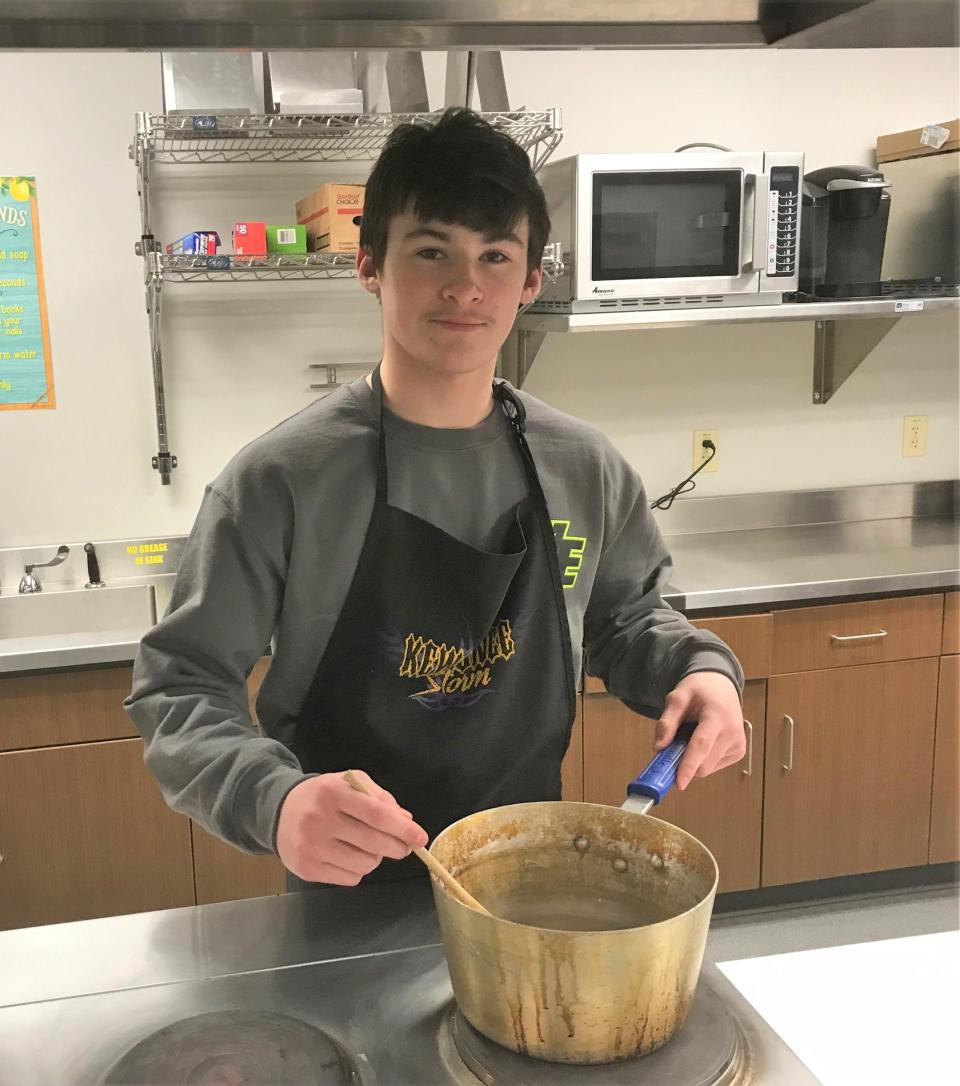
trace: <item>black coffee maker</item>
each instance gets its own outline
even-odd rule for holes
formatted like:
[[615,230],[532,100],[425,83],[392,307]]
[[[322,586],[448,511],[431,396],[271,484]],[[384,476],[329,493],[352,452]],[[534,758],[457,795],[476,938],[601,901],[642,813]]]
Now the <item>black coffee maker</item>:
[[799,290],[814,297],[839,299],[870,296],[878,293],[890,205],[889,183],[878,169],[859,166],[832,166],[806,173],[803,183],[800,240]]

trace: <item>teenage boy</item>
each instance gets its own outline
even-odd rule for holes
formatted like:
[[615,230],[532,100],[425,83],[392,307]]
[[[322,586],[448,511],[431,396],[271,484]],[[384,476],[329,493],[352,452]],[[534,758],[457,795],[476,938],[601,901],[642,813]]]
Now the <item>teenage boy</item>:
[[[660,597],[672,567],[638,476],[600,433],[493,378],[497,355],[521,305],[537,297],[549,221],[542,191],[519,145],[468,110],[449,110],[433,125],[402,125],[391,135],[367,183],[357,265],[359,284],[378,299],[382,314],[384,355],[373,373],[308,406],[241,450],[207,489],[183,556],[168,614],[143,638],[126,707],[145,739],[145,759],[169,805],[245,852],[276,853],[296,879],[331,884],[406,877],[426,871],[409,852],[467,813],[504,804],[560,798],[560,764],[569,742],[582,663],[630,708],[658,719],[656,746],[666,746],[684,719],[699,722],[679,770],[678,787],[740,760],[745,750],[741,705],[742,671],[732,652],[715,635],[695,629]],[[244,680],[271,642],[272,661],[257,702],[260,733],[251,728]],[[373,796],[350,789],[342,774],[357,769]],[[642,767],[623,766],[625,782]]]

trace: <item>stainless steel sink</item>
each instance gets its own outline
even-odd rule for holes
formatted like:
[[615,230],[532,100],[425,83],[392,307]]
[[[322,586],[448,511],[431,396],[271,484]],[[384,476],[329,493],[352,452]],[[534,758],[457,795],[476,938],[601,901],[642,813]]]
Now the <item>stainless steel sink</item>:
[[156,622],[156,604],[153,584],[64,591],[45,591],[37,594],[0,596],[0,640],[17,639],[55,635],[94,634],[119,630],[144,632]]

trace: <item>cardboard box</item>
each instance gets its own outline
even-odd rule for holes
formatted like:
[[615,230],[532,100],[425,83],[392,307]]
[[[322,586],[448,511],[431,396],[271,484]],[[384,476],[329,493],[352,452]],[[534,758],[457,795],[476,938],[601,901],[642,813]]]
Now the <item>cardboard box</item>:
[[296,203],[297,221],[305,226],[311,251],[326,251],[334,253],[356,252],[359,246],[360,221],[363,211],[365,185],[357,184],[326,183]]
[[[885,135],[878,137],[876,147],[876,159],[878,165],[887,162],[960,150],[960,119],[926,125],[921,128]],[[947,129],[946,139],[937,147],[940,140],[937,128]]]
[[216,254],[220,239],[217,231],[194,231],[165,246],[166,254],[171,255],[211,255]]
[[305,227],[301,225],[267,225],[266,226],[266,235],[267,253],[305,254],[307,250],[307,240]]
[[233,249],[235,255],[249,257],[266,255],[268,251],[267,247],[266,224],[262,222],[239,222],[234,225],[232,233]]

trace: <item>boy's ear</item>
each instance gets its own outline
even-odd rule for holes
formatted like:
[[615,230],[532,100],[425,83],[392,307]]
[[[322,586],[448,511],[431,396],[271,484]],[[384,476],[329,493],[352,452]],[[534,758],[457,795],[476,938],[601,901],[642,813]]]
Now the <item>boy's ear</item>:
[[381,288],[380,281],[380,276],[373,259],[368,251],[360,249],[357,254],[357,260],[356,264],[358,280],[365,290],[379,297]]
[[523,288],[520,298],[519,305],[526,305],[536,299],[540,292],[542,285],[542,277],[543,275],[542,266],[538,264],[528,275]]

